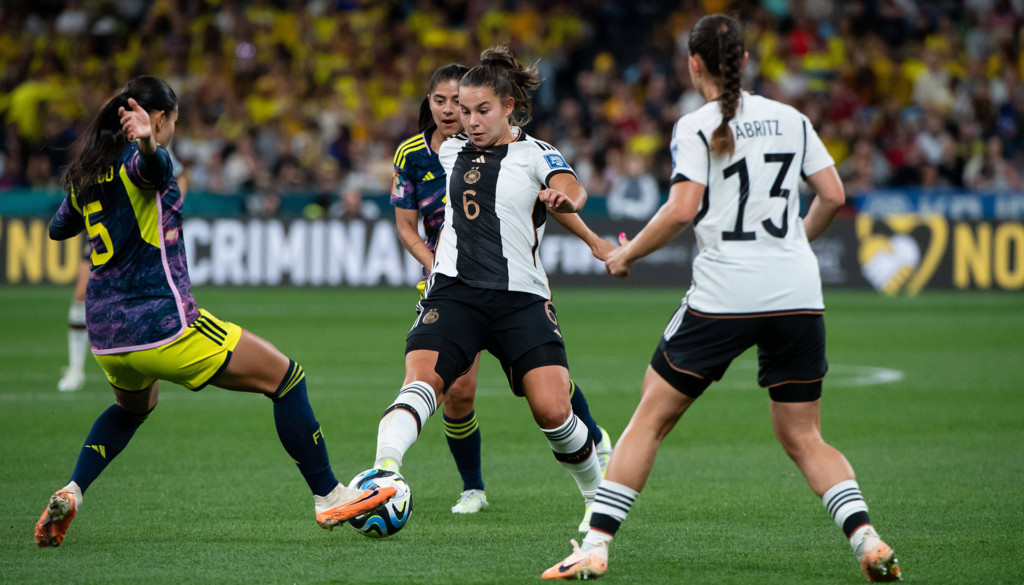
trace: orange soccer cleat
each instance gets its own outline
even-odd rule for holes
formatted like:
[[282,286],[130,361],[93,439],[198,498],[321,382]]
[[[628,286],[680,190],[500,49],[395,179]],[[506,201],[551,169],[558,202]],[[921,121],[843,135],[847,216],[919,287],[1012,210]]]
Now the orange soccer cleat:
[[38,547],[56,547],[60,545],[64,538],[67,528],[77,512],[77,506],[74,493],[71,489],[64,488],[52,495],[48,504],[35,527],[35,540]]
[[546,570],[542,575],[542,579],[585,580],[598,578],[604,575],[607,570],[608,554],[608,548],[606,544],[585,552],[580,550],[579,545],[575,540],[571,540],[573,547],[573,553],[561,562]]
[[372,511],[382,506],[398,492],[394,487],[384,487],[372,490],[360,490],[348,488],[339,483],[326,497],[314,496],[317,523],[324,528],[330,530],[352,518]]
[[885,582],[902,581],[901,570],[894,552],[886,543],[879,541],[875,545],[866,551],[860,558],[861,569],[867,576],[869,582]]

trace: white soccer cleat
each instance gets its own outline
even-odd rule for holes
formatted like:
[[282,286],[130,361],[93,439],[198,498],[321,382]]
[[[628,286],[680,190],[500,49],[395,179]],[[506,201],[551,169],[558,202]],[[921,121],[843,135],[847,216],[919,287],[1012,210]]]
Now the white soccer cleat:
[[547,569],[542,575],[542,579],[585,580],[598,578],[604,575],[607,570],[608,560],[608,547],[605,543],[585,552],[581,551],[577,541],[571,540],[573,547],[573,553],[561,562]]
[[578,528],[579,532],[584,533],[588,532],[593,511],[594,501],[592,500],[587,500],[585,504],[585,513],[583,518]]
[[613,447],[609,433],[602,427],[598,426],[598,427],[602,434],[601,444],[596,445],[595,449],[601,469],[602,478],[605,475],[610,458],[612,453]]
[[78,369],[66,368],[61,378],[58,383],[58,390],[61,392],[71,392],[79,390],[84,386],[85,380],[85,374],[83,370]]
[[486,498],[484,490],[476,489],[462,491],[459,500],[451,509],[452,513],[457,514],[471,514],[479,512],[482,509],[490,505]]

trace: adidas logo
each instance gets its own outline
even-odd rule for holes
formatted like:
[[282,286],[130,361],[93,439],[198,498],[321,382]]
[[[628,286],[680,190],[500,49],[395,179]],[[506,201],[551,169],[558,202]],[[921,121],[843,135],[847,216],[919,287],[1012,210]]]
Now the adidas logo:
[[484,155],[482,155],[476,159],[472,160],[473,163],[484,164],[485,164],[485,160]]
[[95,451],[100,454],[102,458],[106,459],[105,449],[105,445],[86,445],[85,448],[91,449]]

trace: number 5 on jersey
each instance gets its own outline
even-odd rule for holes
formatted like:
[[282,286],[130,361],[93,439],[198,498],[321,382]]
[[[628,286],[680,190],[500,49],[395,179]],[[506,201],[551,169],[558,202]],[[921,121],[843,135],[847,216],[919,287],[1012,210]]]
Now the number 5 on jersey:
[[90,240],[99,236],[105,251],[101,253],[97,251],[95,245],[91,254],[91,261],[94,266],[100,266],[109,260],[113,254],[113,245],[108,230],[100,223],[90,223],[89,215],[102,211],[102,204],[98,201],[94,201],[87,204],[83,209],[83,214],[88,235]]

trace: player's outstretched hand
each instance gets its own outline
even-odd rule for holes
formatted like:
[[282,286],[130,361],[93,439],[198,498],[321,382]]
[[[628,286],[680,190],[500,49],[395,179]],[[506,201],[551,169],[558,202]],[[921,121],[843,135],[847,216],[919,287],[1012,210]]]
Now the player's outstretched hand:
[[563,213],[573,213],[577,211],[575,205],[571,199],[565,194],[551,188],[540,191],[539,196],[540,201],[544,203],[548,210]]
[[591,251],[594,257],[602,262],[607,260],[609,254],[618,247],[614,244],[601,238],[597,238],[591,247]]
[[627,276],[634,262],[628,255],[627,244],[630,242],[623,231],[619,236],[619,240],[620,246],[614,249],[609,252],[605,261],[606,265],[606,272],[617,277],[622,278]]
[[134,98],[128,98],[128,109],[121,107],[118,109],[118,113],[123,131],[130,141],[149,138],[153,132],[149,113],[139,105]]

